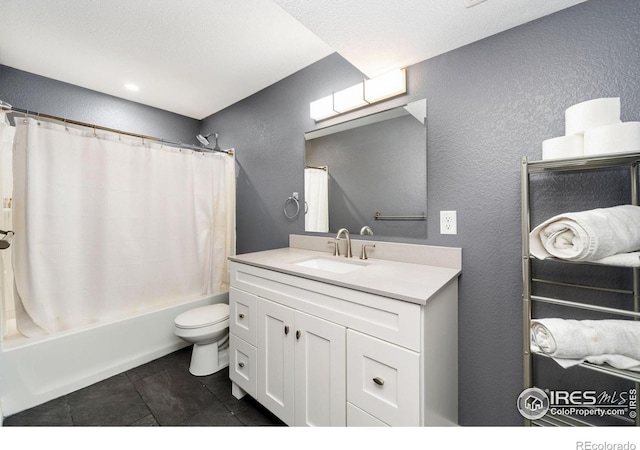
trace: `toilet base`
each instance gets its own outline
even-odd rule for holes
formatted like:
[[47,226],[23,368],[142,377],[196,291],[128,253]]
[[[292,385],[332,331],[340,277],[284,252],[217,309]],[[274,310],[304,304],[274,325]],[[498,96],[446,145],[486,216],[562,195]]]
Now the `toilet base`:
[[218,342],[207,344],[194,344],[193,347],[189,371],[193,376],[203,376],[210,375],[228,367],[229,359],[228,347],[220,350],[218,348]]

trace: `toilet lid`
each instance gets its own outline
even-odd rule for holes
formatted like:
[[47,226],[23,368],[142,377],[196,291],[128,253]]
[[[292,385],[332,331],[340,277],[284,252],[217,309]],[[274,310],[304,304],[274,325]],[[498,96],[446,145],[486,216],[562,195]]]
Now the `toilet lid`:
[[228,319],[229,313],[229,305],[221,303],[196,308],[185,312],[179,315],[175,319],[175,325],[180,328],[198,328],[208,326]]

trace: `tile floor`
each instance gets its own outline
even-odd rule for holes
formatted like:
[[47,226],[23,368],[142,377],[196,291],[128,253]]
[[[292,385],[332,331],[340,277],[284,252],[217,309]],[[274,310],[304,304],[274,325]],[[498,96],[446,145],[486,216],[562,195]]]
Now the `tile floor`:
[[237,401],[231,394],[231,384],[228,378],[228,368],[210,376],[196,377],[187,372],[192,350],[190,346],[183,349],[80,390],[11,416],[4,419],[3,426],[138,426],[142,427],[155,426],[283,426],[282,422],[249,396]]

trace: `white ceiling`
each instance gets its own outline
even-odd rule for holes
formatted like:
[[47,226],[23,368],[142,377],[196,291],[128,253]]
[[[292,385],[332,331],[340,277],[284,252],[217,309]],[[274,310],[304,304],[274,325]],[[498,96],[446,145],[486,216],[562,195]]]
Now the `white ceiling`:
[[[469,0],[358,0],[354,1],[334,0],[273,0],[366,75],[372,77],[393,69],[405,67],[577,4],[586,0],[487,0],[481,3]],[[469,9],[464,5],[469,2],[477,4]]]
[[[336,51],[370,77],[394,68],[404,67],[576,4],[586,0],[488,0],[468,9],[462,0],[218,0],[0,0],[0,64],[142,103],[197,119],[202,119],[243,99]],[[124,90],[124,83],[135,83],[141,88],[137,93]]]

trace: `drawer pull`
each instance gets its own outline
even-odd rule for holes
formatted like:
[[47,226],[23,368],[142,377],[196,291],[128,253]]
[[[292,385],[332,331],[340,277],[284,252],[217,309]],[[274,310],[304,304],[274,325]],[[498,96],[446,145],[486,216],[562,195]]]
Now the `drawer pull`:
[[381,386],[384,385],[384,380],[378,377],[374,377],[376,378],[373,378],[374,383]]
[[301,335],[301,334],[300,330],[297,330],[296,333],[296,339],[299,340]]
[[289,331],[289,326],[287,325],[285,325],[284,330],[285,335],[288,335]]
[[244,362],[239,362],[238,365],[241,369],[242,368],[245,366]]
[[242,319],[246,316],[242,313],[240,313],[239,316],[240,319]]

